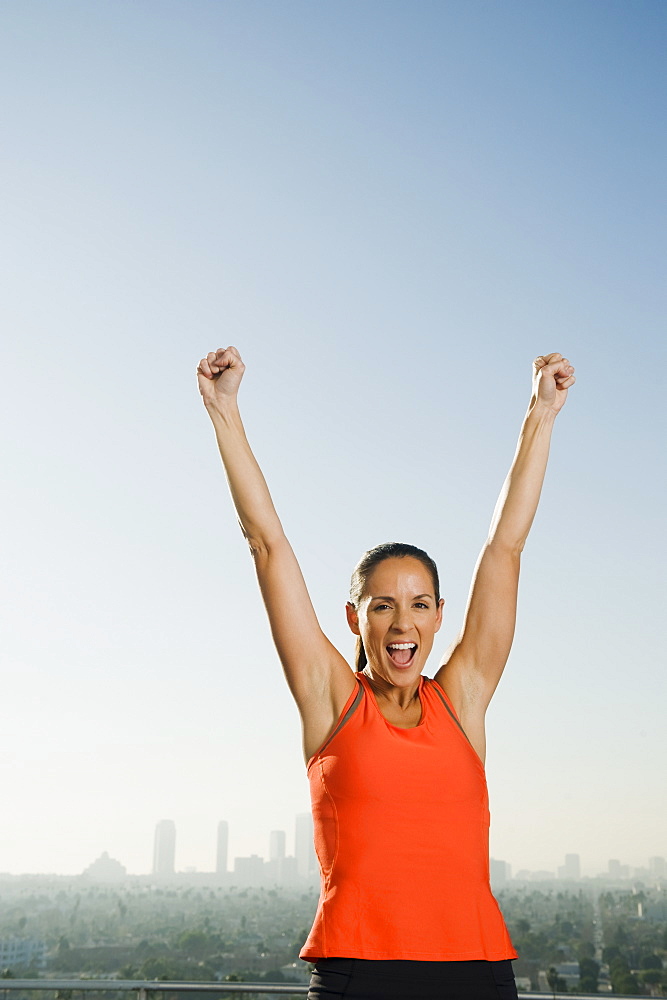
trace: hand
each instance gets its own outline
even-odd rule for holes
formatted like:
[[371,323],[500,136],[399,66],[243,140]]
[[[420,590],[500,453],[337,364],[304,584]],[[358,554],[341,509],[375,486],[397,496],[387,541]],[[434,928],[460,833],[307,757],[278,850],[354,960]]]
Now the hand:
[[211,353],[201,360],[197,368],[198,385],[204,402],[207,407],[228,403],[236,398],[239,386],[245,370],[245,366],[236,347],[231,346]]
[[557,414],[566,401],[568,388],[575,383],[574,368],[567,359],[558,353],[553,353],[536,358],[534,362],[533,387],[534,399]]

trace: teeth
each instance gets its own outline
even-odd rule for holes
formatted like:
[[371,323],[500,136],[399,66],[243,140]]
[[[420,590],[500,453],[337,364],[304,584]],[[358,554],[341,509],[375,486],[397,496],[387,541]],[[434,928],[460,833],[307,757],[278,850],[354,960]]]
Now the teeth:
[[416,648],[416,643],[391,643],[387,648],[400,649],[407,649]]

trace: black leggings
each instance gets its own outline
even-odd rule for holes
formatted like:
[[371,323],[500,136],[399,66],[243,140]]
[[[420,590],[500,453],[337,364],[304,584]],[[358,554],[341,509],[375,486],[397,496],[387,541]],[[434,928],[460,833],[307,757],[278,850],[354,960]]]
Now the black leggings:
[[485,960],[440,962],[436,961],[372,960],[332,958],[319,960],[313,971],[307,1000],[335,1000],[340,997],[346,1000],[516,1000],[517,994],[511,960],[490,962]]

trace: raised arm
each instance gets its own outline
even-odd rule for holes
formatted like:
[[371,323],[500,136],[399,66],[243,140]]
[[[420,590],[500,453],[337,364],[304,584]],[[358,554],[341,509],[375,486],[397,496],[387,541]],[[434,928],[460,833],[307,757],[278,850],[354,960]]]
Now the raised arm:
[[237,403],[237,393],[245,368],[237,349],[230,347],[207,354],[197,368],[199,388],[208,413],[212,421],[232,497],[243,533],[250,547],[276,647],[291,691],[297,703],[303,723],[304,750],[307,760],[328,736],[355,685],[354,675],[346,662],[321,630],[296,558],[282,528],[263,475],[247,441]]
[[516,454],[495,508],[488,537],[476,565],[462,631],[444,657],[435,679],[443,686],[458,712],[463,728],[483,760],[485,750],[484,715],[499,681],[509,654],[514,634],[520,559],[538,505],[548,458],[551,435],[555,419],[566,400],[568,388],[575,383],[574,369],[566,358],[555,353],[537,358],[534,364],[533,393],[520,435]]

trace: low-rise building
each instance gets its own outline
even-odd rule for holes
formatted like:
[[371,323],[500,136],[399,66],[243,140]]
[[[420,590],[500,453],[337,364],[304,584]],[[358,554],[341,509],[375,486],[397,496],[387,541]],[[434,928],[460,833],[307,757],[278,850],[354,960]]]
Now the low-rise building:
[[43,940],[27,937],[9,937],[0,940],[0,968],[17,969],[32,968],[41,969],[46,965],[46,945]]

